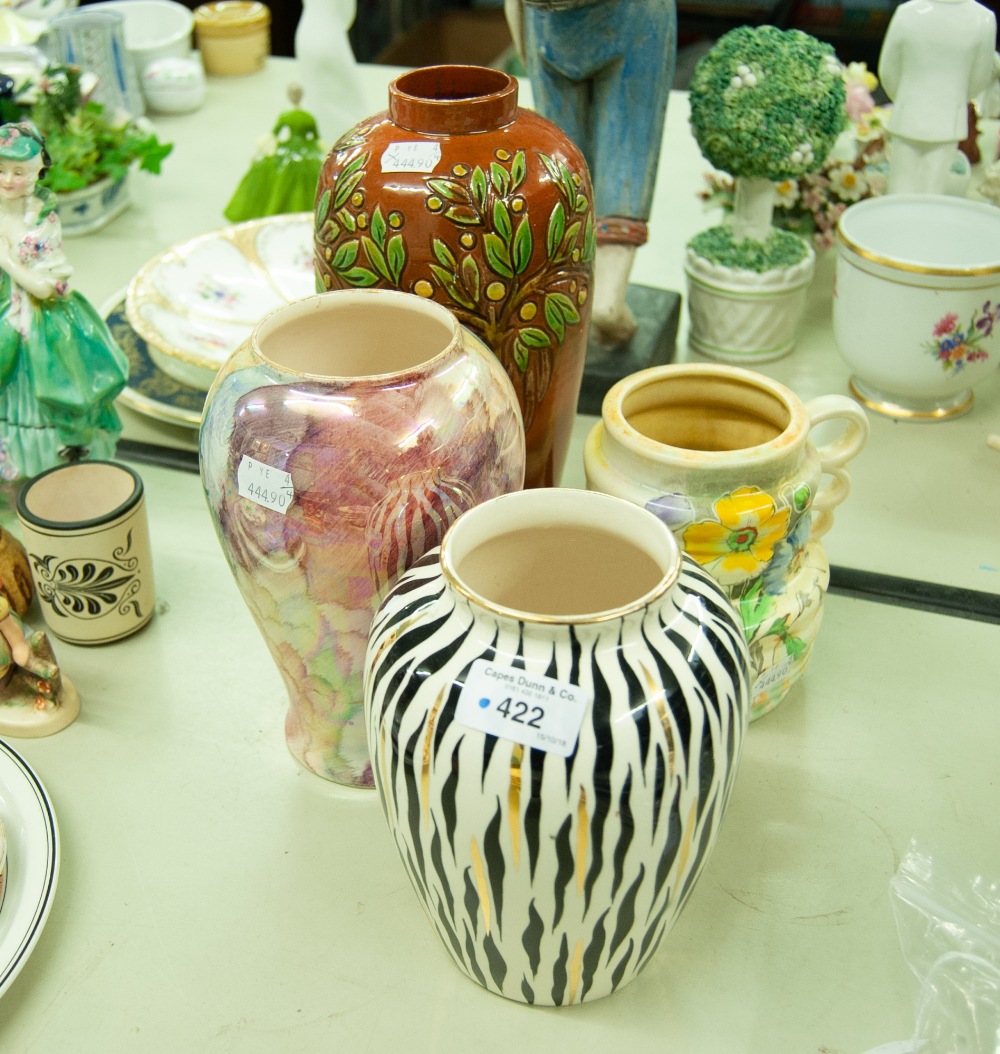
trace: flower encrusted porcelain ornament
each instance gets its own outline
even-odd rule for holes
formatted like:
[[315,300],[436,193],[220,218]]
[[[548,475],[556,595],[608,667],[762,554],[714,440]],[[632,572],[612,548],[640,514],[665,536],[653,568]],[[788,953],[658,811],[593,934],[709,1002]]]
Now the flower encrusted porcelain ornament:
[[686,247],[692,347],[706,354],[735,361],[758,361],[776,358],[791,350],[815,256],[808,244],[772,224],[777,184],[819,169],[846,124],[844,71],[831,47],[800,31],[762,27],[741,27],[723,36],[698,64],[691,85],[691,128],[705,159],[734,179],[733,210],[728,222],[697,234]]

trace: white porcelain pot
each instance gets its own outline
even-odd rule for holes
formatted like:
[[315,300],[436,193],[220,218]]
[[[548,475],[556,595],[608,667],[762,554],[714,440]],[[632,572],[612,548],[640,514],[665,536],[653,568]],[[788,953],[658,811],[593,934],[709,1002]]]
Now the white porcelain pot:
[[793,349],[815,263],[815,252],[807,246],[807,256],[798,264],[761,273],[718,265],[687,249],[685,269],[688,280],[688,306],[690,317],[689,343],[693,349],[709,357],[733,363],[755,363],[781,358]]
[[838,224],[837,281],[833,318],[838,348],[852,370],[851,389],[868,407],[888,415],[913,420],[939,420],[965,412],[972,405],[972,387],[1000,364],[1000,210],[988,204],[942,195],[891,195],[862,201],[846,210]]
[[57,195],[57,209],[64,235],[80,235],[90,233],[102,228],[127,208],[130,202],[127,174],[118,180],[106,177],[80,190],[62,192]]

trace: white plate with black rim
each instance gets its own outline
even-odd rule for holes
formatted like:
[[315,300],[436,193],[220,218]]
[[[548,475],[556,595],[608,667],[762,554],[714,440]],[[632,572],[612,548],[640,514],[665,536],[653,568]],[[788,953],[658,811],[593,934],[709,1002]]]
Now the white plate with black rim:
[[58,830],[54,810],[45,788],[27,763],[4,741],[0,739],[0,814],[5,828],[7,844],[7,885],[0,911],[0,997],[4,994],[27,960],[39,937],[47,919],[57,884],[60,856]]

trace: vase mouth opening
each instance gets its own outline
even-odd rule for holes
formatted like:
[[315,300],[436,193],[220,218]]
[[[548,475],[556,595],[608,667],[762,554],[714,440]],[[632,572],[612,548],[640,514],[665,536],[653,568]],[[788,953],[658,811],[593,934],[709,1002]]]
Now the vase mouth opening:
[[809,427],[805,408],[784,386],[758,374],[737,367],[694,365],[656,368],[635,375],[608,392],[605,408],[605,421],[617,421],[627,431],[666,455],[672,451],[724,458],[736,452],[753,450],[759,455],[785,448]]
[[611,621],[644,609],[670,591],[680,574],[681,553],[668,527],[649,512],[622,499],[595,492],[558,488],[543,488],[502,495],[466,511],[447,532],[441,547],[441,568],[448,583],[474,605],[501,616],[536,624],[581,624]]
[[387,290],[347,290],[322,293],[287,304],[263,318],[254,331],[254,343],[260,356],[277,369],[323,380],[394,376],[425,369],[435,359],[457,346],[461,340],[458,322],[446,308],[412,294]]
[[389,115],[394,124],[417,133],[452,135],[492,130],[511,123],[516,117],[518,88],[516,80],[501,70],[467,65],[439,65],[412,70],[397,77],[389,86]]

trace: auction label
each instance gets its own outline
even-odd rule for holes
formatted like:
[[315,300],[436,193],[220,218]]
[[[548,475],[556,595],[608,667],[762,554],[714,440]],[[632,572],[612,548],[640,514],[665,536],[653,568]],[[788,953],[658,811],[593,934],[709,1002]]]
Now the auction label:
[[586,710],[591,701],[590,695],[576,685],[511,667],[489,660],[480,659],[473,662],[459,698],[456,710],[456,720],[465,726],[536,749],[551,752],[567,758],[573,753]]
[[760,694],[782,683],[789,675],[796,661],[796,657],[792,655],[786,655],[772,667],[763,671],[753,684],[752,694],[754,698]]
[[294,500],[294,490],[290,473],[266,465],[244,454],[237,471],[239,495],[267,508],[282,514],[286,513]]
[[441,147],[439,142],[402,142],[390,144],[381,156],[381,172],[386,173],[411,171],[425,173],[433,172],[441,157]]

